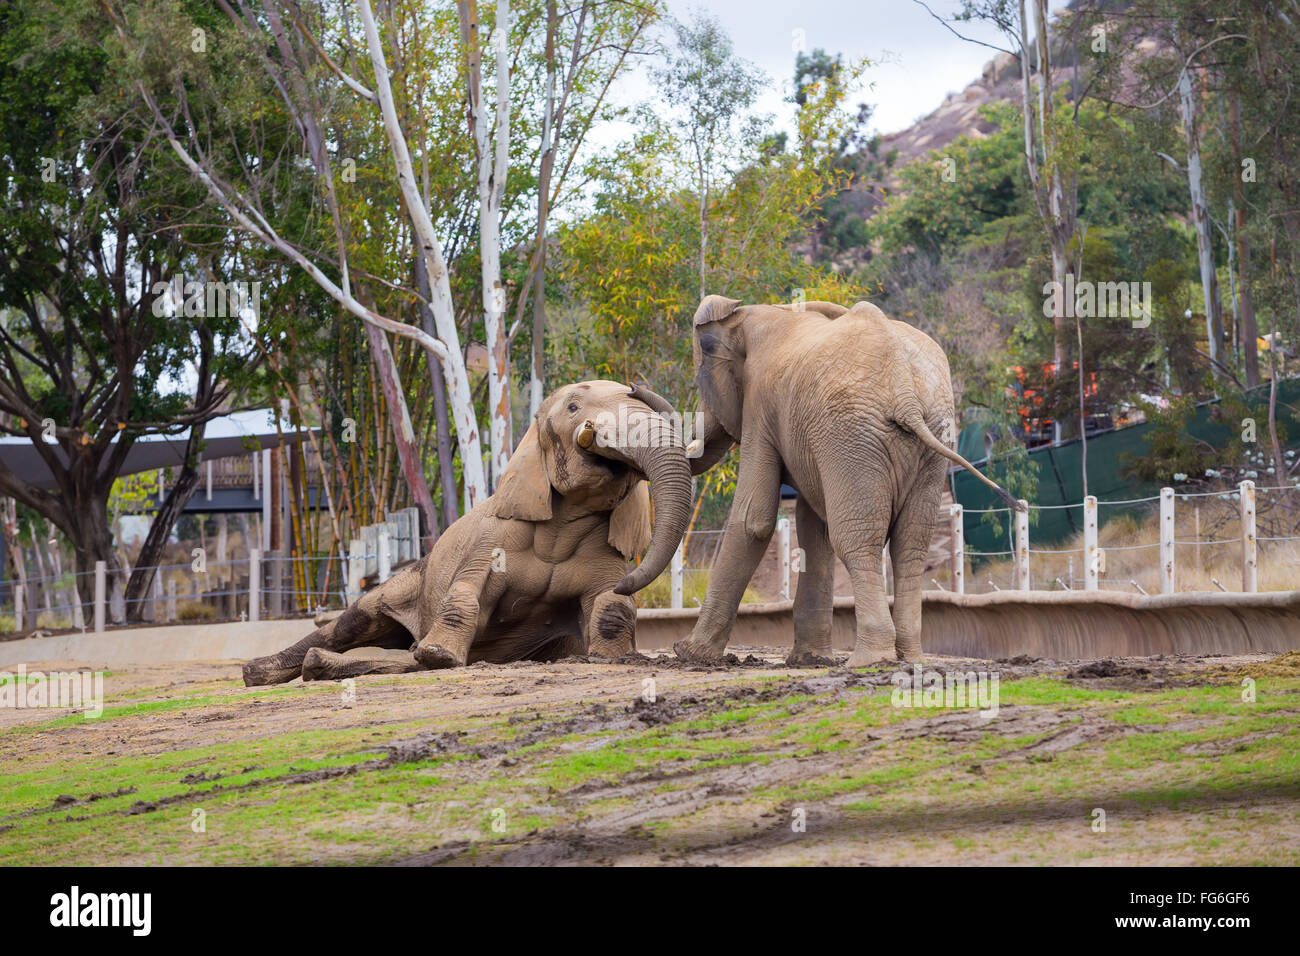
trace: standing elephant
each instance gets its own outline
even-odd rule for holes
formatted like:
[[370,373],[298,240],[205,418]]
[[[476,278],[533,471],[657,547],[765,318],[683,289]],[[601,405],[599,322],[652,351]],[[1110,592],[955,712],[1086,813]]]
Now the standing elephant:
[[[794,604],[794,644],[789,663],[812,663],[832,658],[833,554],[845,564],[853,583],[858,633],[849,666],[862,666],[889,655],[911,660],[920,656],[921,581],[948,462],[966,466],[1015,508],[1014,500],[935,436],[953,440],[955,415],[948,365],[942,349],[924,333],[862,301],[849,310],[831,303],[811,302],[803,306],[742,305],[735,300],[712,294],[703,300],[694,318],[694,351],[702,433],[695,443],[692,471],[698,474],[715,464],[737,441],[740,445],[739,479],[715,568],[693,633],[674,647],[679,657],[696,660],[717,659],[727,645],[740,600],[775,527],[782,482],[799,490],[795,516],[804,563]],[[889,542],[895,583],[892,620],[882,573],[882,548]]]
[[[648,390],[608,381],[591,381],[559,388],[543,402],[494,493],[448,528],[428,555],[369,592],[343,614],[284,651],[247,662],[242,670],[246,685],[281,683],[295,678],[320,679],[458,666],[476,660],[500,662],[590,653],[615,657],[634,651],[636,604],[631,595],[663,572],[685,532],[690,510],[692,482],[675,413],[666,401]],[[361,646],[408,648],[415,644],[411,660],[370,660],[343,656],[341,652]],[[629,573],[628,561],[644,550],[645,560]],[[654,501],[654,526],[651,534],[650,499]],[[619,423],[634,423],[621,434]]]

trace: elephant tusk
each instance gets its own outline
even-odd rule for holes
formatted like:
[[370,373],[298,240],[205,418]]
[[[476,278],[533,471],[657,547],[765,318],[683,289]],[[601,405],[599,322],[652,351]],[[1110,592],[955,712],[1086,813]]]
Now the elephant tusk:
[[593,421],[587,420],[580,425],[575,436],[576,443],[583,449],[589,449],[594,442],[596,435],[596,431]]
[[703,437],[693,439],[686,447],[684,456],[689,459],[699,458],[703,452],[705,443]]

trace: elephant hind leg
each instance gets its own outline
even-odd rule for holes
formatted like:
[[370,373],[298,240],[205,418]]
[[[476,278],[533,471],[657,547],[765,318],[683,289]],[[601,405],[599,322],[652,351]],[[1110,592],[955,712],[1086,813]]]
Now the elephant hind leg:
[[893,567],[894,599],[892,615],[896,633],[897,659],[915,661],[921,657],[921,601],[924,573],[947,463],[936,455],[922,465],[921,472],[896,517],[890,535],[890,553]]
[[836,516],[831,514],[828,524],[836,552],[847,568],[853,585],[856,621],[856,637],[855,648],[847,664],[851,667],[861,667],[881,660],[894,658],[896,640],[895,629],[890,613],[882,565],[882,556],[888,529],[886,515],[858,515],[856,521],[836,521]]
[[862,667],[895,656],[896,634],[889,607],[880,560],[846,563],[853,584],[857,630],[855,648],[848,662],[848,667]]
[[410,654],[403,658],[385,658],[371,659],[349,656],[313,646],[306,654],[301,669],[303,681],[320,680],[337,680],[371,674],[399,674],[422,670],[421,666]]
[[797,500],[795,514],[799,548],[803,554],[803,565],[800,571],[793,607],[794,629],[794,645],[785,662],[791,666],[823,666],[836,663],[832,643],[832,628],[834,573],[834,557],[825,523],[802,496]]
[[413,640],[407,629],[382,611],[384,586],[365,594],[361,600],[338,617],[282,651],[246,662],[243,667],[243,677],[246,687],[288,682],[302,673],[303,663],[310,649],[320,648],[337,653],[361,646],[408,648]]

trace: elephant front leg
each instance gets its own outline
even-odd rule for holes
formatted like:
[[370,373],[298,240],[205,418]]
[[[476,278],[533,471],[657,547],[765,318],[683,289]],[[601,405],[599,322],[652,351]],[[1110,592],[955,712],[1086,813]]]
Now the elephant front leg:
[[479,599],[482,587],[476,580],[458,579],[449,589],[439,609],[435,623],[414,648],[414,657],[426,669],[439,669],[462,666],[467,662],[469,650],[476,633],[481,609]]
[[382,609],[385,603],[398,603],[412,582],[398,576],[362,596],[360,600],[338,617],[283,651],[248,661],[243,665],[242,674],[246,686],[257,686],[287,682],[301,675],[305,659],[312,650],[318,648],[335,653],[362,646],[408,647],[412,637],[401,624],[386,615]]
[[789,666],[824,666],[837,664],[832,645],[834,574],[834,558],[825,521],[800,496],[796,505],[796,525],[799,547],[803,554],[803,566],[800,572],[793,609],[794,625],[794,646],[785,661]]
[[316,680],[338,680],[365,675],[407,673],[422,670],[421,666],[410,653],[400,658],[377,658],[373,659],[353,657],[326,650],[315,646],[308,651],[302,665],[301,672],[304,682]]
[[606,590],[583,599],[583,625],[587,648],[587,653],[612,658],[619,658],[635,652],[636,603],[633,597],[615,594],[612,590]]
[[675,654],[684,660],[709,661],[718,659],[726,649],[741,599],[766,549],[776,525],[780,487],[780,457],[771,446],[760,445],[742,449],[737,489],[719,553],[710,576],[709,586],[694,629],[690,636],[674,645]]

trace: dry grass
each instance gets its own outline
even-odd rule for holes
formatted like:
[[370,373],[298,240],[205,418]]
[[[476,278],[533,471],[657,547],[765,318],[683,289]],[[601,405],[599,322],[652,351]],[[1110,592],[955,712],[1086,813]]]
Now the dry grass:
[[[1175,501],[1176,591],[1220,591],[1215,581],[1227,591],[1242,591],[1242,560],[1241,527],[1238,502],[1217,497],[1201,497]],[[1158,507],[1138,516],[1127,512],[1106,522],[1104,505],[1097,543],[1105,553],[1105,570],[1101,577],[1101,588],[1138,593],[1134,581],[1150,594],[1160,594]],[[1083,588],[1083,533],[1050,545],[1036,545],[1030,531],[1030,574],[1034,589],[1060,589],[1057,578],[1075,588]],[[1258,541],[1258,591],[1280,591],[1300,589],[1300,540]],[[1280,505],[1276,494],[1260,494],[1257,504],[1257,538],[1300,537],[1300,494],[1292,494],[1293,511]],[[966,572],[966,593],[985,593],[993,590],[1013,588],[1013,561],[1007,557],[981,564],[977,570]],[[945,570],[934,577],[948,587],[949,573]],[[1058,554],[1034,553],[1041,549],[1063,552]]]
[[211,606],[198,601],[186,601],[179,604],[177,608],[177,616],[180,621],[203,621],[215,619],[215,609]]
[[[665,571],[637,594],[638,606],[645,608],[667,608],[671,606],[671,576],[669,571]],[[689,608],[702,605],[708,587],[710,572],[706,569],[684,569],[683,578],[683,606]],[[748,585],[742,598],[742,603],[762,603],[764,598]]]

